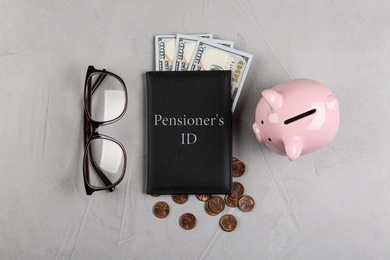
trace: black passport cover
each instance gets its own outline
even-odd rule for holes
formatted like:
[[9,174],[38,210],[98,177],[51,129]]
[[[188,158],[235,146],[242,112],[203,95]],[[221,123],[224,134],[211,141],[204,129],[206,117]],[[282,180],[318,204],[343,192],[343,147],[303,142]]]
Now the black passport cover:
[[231,71],[169,71],[167,72],[146,72],[147,81],[148,125],[148,161],[147,194],[231,194],[232,123],[231,76]]

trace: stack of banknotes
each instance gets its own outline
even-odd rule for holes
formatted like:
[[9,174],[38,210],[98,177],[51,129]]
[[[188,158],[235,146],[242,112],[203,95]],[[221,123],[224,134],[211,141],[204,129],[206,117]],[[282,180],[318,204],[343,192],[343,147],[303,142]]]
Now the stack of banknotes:
[[234,111],[243,85],[253,58],[253,55],[234,49],[234,42],[225,40],[213,39],[213,34],[202,34],[188,35],[179,34],[175,35],[159,35],[155,36],[155,71],[195,71],[200,70],[204,71],[211,70],[232,70],[232,93],[233,105],[232,110]]

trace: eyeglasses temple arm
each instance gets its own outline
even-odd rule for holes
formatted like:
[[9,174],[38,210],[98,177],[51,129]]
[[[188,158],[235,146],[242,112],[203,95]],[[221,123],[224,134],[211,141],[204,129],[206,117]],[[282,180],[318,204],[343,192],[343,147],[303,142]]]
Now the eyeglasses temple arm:
[[[98,87],[106,77],[108,75],[104,74],[100,74],[95,82],[93,83],[91,91],[91,95],[93,94]],[[105,72],[106,70],[104,69],[101,71]]]
[[[112,183],[100,169],[100,168],[97,164],[92,155],[92,147],[90,147],[89,150],[89,156],[91,160],[92,165],[95,170],[97,174],[106,186],[108,186],[112,185]],[[113,192],[115,189],[115,187],[113,187],[108,190],[111,192]]]

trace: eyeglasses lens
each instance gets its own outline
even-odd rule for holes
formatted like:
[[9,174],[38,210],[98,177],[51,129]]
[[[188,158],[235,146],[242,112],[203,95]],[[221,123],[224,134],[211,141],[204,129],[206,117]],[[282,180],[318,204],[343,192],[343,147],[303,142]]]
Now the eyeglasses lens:
[[89,183],[97,188],[106,187],[113,184],[117,183],[122,174],[124,170],[124,154],[122,148],[115,142],[110,140],[104,139],[93,139],[89,145],[88,150],[90,158],[89,163]]
[[123,112],[125,108],[126,101],[126,97],[125,88],[118,79],[110,75],[105,74],[101,73],[95,73],[89,77],[89,81],[88,84],[91,84],[92,88],[90,95],[90,106],[87,111],[91,119],[98,122],[102,122],[109,121],[115,119],[120,116]]

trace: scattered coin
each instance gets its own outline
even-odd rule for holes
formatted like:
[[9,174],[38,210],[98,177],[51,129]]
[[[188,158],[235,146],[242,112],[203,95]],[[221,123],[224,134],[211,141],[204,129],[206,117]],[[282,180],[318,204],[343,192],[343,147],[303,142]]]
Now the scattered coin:
[[239,160],[235,157],[232,157],[232,163],[236,161],[237,161]]
[[223,230],[227,232],[229,232],[234,231],[237,226],[237,221],[236,217],[230,214],[225,214],[220,220],[220,225]]
[[254,202],[253,198],[247,195],[243,195],[238,201],[238,207],[244,212],[248,212],[252,210],[254,206]]
[[160,218],[164,218],[168,216],[169,212],[169,206],[166,202],[160,201],[155,204],[153,208],[153,213],[156,217]]
[[159,197],[161,195],[159,194],[149,194],[153,197]]
[[205,202],[211,198],[211,194],[198,194],[200,195],[196,195],[197,199],[201,201]]
[[232,161],[232,176],[235,177],[240,177],[244,174],[245,170],[245,164],[241,161],[237,159],[238,160]]
[[188,199],[188,195],[173,195],[171,196],[173,200],[173,201],[179,204],[184,204]]
[[225,203],[223,199],[222,198],[218,196],[213,196],[215,197],[211,197],[206,203],[207,203],[207,208],[214,213],[216,213],[218,214],[223,211],[225,207]]
[[238,200],[237,198],[233,198],[231,195],[227,194],[225,197],[225,202],[227,206],[232,207],[238,207]]
[[194,228],[196,224],[196,219],[194,215],[190,213],[186,213],[182,215],[181,215],[179,219],[179,223],[182,228],[186,230],[190,230]]
[[234,182],[232,183],[233,189],[231,196],[232,197],[238,199],[244,194],[244,187],[241,183],[237,182]]
[[215,216],[219,214],[220,213],[216,213],[210,210],[207,203],[205,203],[205,211],[208,215],[213,216]]

